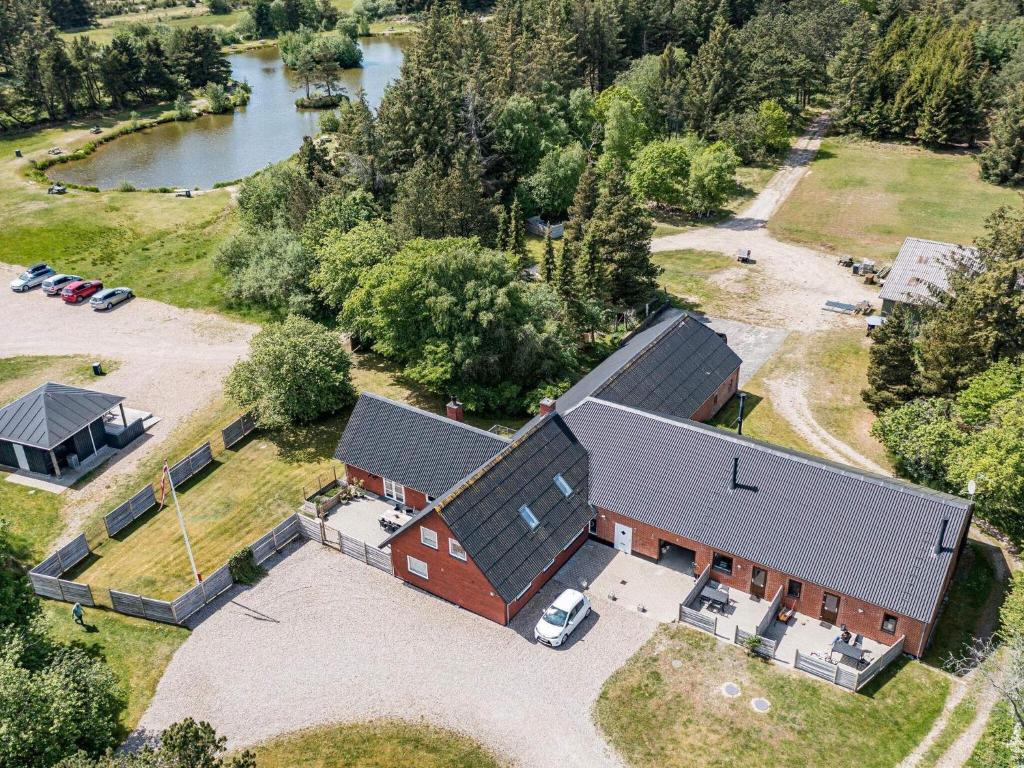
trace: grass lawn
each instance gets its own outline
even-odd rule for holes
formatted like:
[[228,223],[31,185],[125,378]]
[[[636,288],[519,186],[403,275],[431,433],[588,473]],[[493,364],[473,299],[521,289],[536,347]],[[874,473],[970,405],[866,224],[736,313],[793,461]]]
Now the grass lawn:
[[[940,713],[950,685],[944,675],[924,665],[899,659],[858,695],[804,675],[781,670],[771,664],[752,658],[738,648],[681,625],[665,626],[606,683],[595,707],[596,722],[632,768],[699,768],[715,766],[778,766],[815,768],[827,765],[854,765],[864,768],[892,768],[917,744]],[[730,700],[718,691],[727,680],[740,684],[742,695]],[[761,695],[772,703],[768,714],[756,714],[749,701]],[[673,659],[683,662],[676,670]]]
[[1011,741],[1014,731],[1014,719],[1010,711],[1009,705],[999,701],[993,709],[985,729],[971,756],[965,764],[965,768],[1019,768],[1011,749]]
[[732,258],[720,253],[689,249],[674,251],[657,252],[652,254],[653,261],[664,270],[659,279],[661,286],[688,309],[715,314],[717,308],[730,301],[735,305],[735,295],[720,288],[711,282],[711,278],[718,272],[731,268],[734,264]]
[[89,583],[98,599],[106,603],[109,586],[159,599],[171,599],[192,586],[193,579],[173,505],[149,513],[114,539],[107,538],[100,515],[150,481],[158,489],[160,468],[165,456],[173,462],[212,436],[215,462],[177,490],[199,572],[209,574],[225,563],[236,550],[260,537],[299,507],[304,486],[311,490],[318,474],[326,480],[330,474],[333,454],[345,420],[341,418],[329,419],[311,427],[289,429],[286,434],[257,433],[228,451],[222,451],[218,429],[233,419],[237,411],[223,399],[178,430],[159,455],[150,456],[132,477],[118,482],[110,504],[86,525],[86,532],[96,554],[68,576]]
[[973,721],[976,713],[976,705],[974,699],[968,695],[956,705],[950,713],[945,726],[917,764],[917,768],[934,768],[938,761],[954,742],[963,734]]
[[99,45],[108,45],[120,27],[133,23],[162,24],[172,27],[213,26],[218,25],[230,28],[241,21],[247,12],[243,10],[236,10],[229,14],[213,15],[197,6],[196,8],[176,7],[108,17],[99,20],[101,26],[97,28],[61,34],[66,40],[81,36],[90,38]]
[[686,216],[676,216],[664,214],[656,215],[654,236],[658,237],[678,233],[694,227],[709,226],[736,214],[762,191],[777,170],[776,165],[760,165],[756,166],[742,166],[737,169],[735,177],[736,182],[734,191],[721,210],[711,217],[696,220]]
[[106,610],[86,609],[85,620],[90,629],[86,630],[73,623],[69,604],[44,600],[43,606],[48,632],[54,639],[64,642],[76,642],[105,659],[120,681],[128,697],[127,707],[122,716],[122,723],[127,731],[135,727],[154,693],[158,682],[175,651],[190,634],[186,629],[128,617]]
[[402,768],[413,765],[419,768],[498,768],[504,764],[471,739],[427,724],[388,720],[338,725],[300,731],[265,743],[255,749],[257,768]]
[[768,225],[776,237],[861,257],[873,258],[881,263],[891,263],[905,237],[910,236],[967,244],[980,234],[985,217],[1001,204],[1019,206],[1018,192],[980,181],[977,162],[967,153],[939,153],[908,145],[880,143],[841,137],[825,140],[810,170]]
[[999,581],[983,549],[991,545],[970,538],[953,577],[945,605],[931,645],[925,657],[925,662],[940,667],[951,653],[956,653],[978,633],[978,624],[985,620],[986,602],[994,598],[1000,605],[1007,585]]

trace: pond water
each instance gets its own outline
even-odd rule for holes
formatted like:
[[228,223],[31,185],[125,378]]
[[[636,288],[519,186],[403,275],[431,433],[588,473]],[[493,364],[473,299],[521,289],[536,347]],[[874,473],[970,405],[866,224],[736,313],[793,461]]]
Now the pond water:
[[[240,179],[267,165],[285,159],[298,150],[304,136],[317,134],[320,111],[298,110],[293,103],[305,88],[283,65],[276,46],[251,50],[229,56],[234,79],[247,81],[253,87],[250,103],[232,114],[203,116],[191,122],[171,122],[116,139],[100,148],[88,158],[51,168],[50,175],[58,180],[109,190],[127,182],[140,189],[159,187],[211,188],[215,182]],[[351,97],[362,87],[372,107],[378,106],[388,83],[397,78],[403,59],[403,42],[399,36],[362,38],[363,68],[343,71],[341,79]]]

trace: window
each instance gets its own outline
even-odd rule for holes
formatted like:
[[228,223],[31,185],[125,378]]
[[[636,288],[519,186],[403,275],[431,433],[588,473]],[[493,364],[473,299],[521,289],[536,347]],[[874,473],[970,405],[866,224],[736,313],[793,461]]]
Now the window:
[[411,573],[424,579],[428,579],[428,566],[425,562],[411,556],[407,556],[407,565],[408,569]]
[[463,561],[467,561],[467,553],[458,541],[453,538],[449,538],[449,552],[452,557]]
[[561,474],[556,474],[553,481],[566,498],[572,495],[573,490]]
[[421,543],[434,549],[438,549],[438,536],[436,532],[426,527],[422,526],[420,528],[420,535]]
[[732,574],[733,562],[732,558],[715,552],[712,559],[712,568],[727,574]]
[[896,631],[898,620],[896,616],[885,614],[882,621],[881,628],[882,631],[893,635]]
[[405,487],[385,478],[384,481],[384,493],[385,497],[402,504],[405,504]]
[[802,583],[791,578],[788,582],[787,593],[787,597],[794,599],[800,599],[802,592]]
[[519,513],[521,517],[528,526],[531,531],[539,527],[539,521],[533,512],[527,505],[522,505],[519,510]]

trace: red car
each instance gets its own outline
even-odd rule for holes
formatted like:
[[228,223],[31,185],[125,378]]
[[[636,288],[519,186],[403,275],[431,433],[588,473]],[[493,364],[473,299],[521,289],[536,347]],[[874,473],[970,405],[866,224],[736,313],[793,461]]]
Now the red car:
[[72,304],[77,304],[96,293],[103,288],[103,283],[98,280],[85,280],[73,282],[64,287],[61,292],[61,297],[64,302]]

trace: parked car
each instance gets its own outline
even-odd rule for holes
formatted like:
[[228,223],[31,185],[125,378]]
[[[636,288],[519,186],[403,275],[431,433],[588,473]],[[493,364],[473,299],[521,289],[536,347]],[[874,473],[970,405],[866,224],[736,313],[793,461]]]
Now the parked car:
[[102,282],[97,280],[83,280],[67,284],[61,291],[61,297],[64,302],[73,304],[77,304],[101,290],[103,286]]
[[47,278],[55,274],[55,270],[44,263],[39,263],[31,266],[16,279],[10,282],[10,286],[13,292],[24,292],[39,285]]
[[119,287],[97,291],[90,300],[90,305],[93,310],[109,310],[114,306],[127,300],[133,298],[133,293],[128,287]]
[[56,274],[43,281],[42,288],[43,292],[51,296],[59,295],[64,287],[70,283],[80,281],[84,278],[75,275],[61,274]]
[[577,590],[567,589],[544,611],[534,630],[535,639],[539,642],[553,647],[557,647],[563,644],[571,634],[583,621],[590,612],[591,606],[589,599]]

